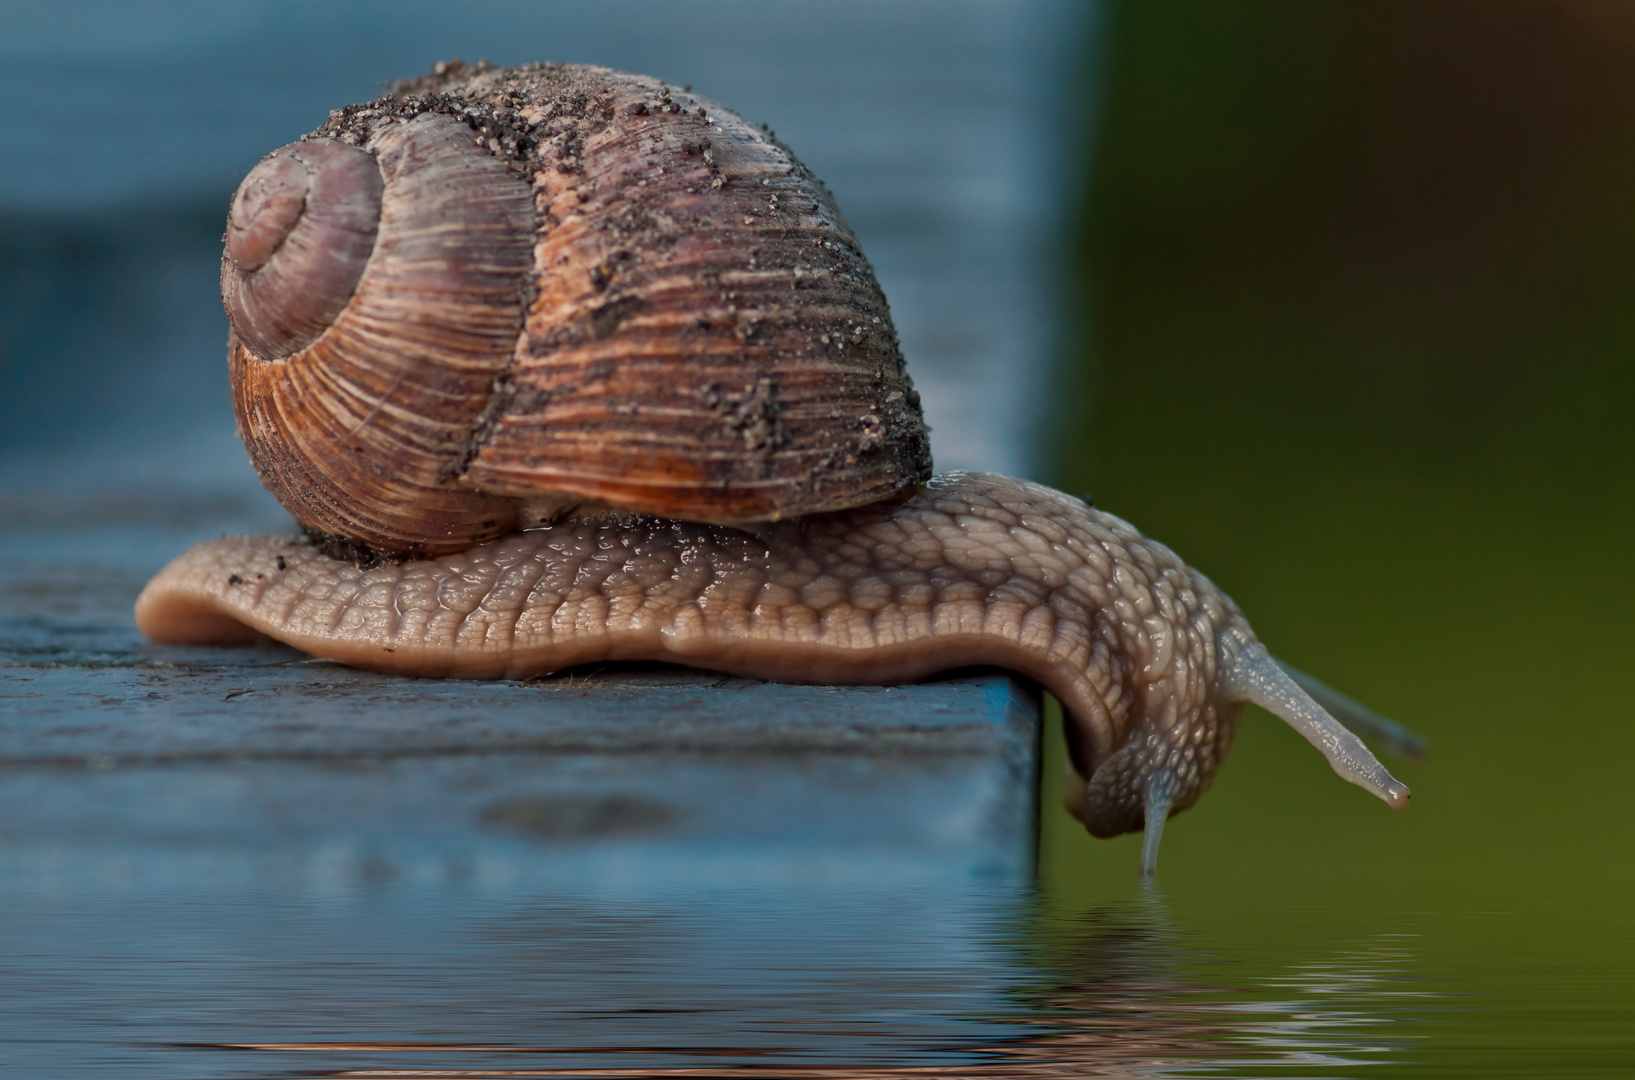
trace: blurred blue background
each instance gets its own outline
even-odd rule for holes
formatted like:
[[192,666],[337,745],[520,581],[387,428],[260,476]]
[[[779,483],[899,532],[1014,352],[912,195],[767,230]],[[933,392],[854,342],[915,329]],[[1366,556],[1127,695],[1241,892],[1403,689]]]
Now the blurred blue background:
[[136,4],[72,0],[64,4],[5,4],[0,42],[0,92],[10,104],[0,124],[0,463],[7,485],[57,490],[62,475],[87,488],[191,484],[238,490],[250,473],[234,449],[221,360],[225,330],[213,281],[225,200],[260,155],[317,127],[334,106],[366,99],[450,56],[508,64],[547,59],[593,63],[660,76],[772,127],[831,186],[880,274],[932,424],[938,467],[1036,473],[1042,464],[1038,420],[1062,297],[1062,217],[1090,106],[1076,73],[1094,8],[1067,0],[790,4],[721,0],[698,3],[326,3],[303,0],[181,0]]

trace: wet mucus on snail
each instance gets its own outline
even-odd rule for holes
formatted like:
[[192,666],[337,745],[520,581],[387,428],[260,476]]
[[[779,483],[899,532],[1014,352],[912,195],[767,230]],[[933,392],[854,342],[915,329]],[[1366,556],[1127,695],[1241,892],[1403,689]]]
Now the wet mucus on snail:
[[320,130],[265,157],[231,201],[222,269],[233,399],[241,434],[261,479],[307,535],[228,538],[194,547],[156,575],[137,602],[138,627],[159,642],[233,644],[266,635],[321,657],[403,675],[517,679],[600,660],[666,660],[759,678],[816,683],[895,683],[977,663],[1005,667],[1038,681],[1063,702],[1069,746],[1068,806],[1097,837],[1145,829],[1143,869],[1152,872],[1164,819],[1198,800],[1228,751],[1244,702],[1260,704],[1301,731],[1343,776],[1399,808],[1409,795],[1341,721],[1409,753],[1416,738],[1345,697],[1270,658],[1230,598],[1164,548],[1112,515],[1036,483],[980,473],[932,476],[927,432],[876,277],[827,190],[779,141],[725,109],[653,79],[593,67],[539,64],[509,69],[447,64],[370,102],[334,111]]

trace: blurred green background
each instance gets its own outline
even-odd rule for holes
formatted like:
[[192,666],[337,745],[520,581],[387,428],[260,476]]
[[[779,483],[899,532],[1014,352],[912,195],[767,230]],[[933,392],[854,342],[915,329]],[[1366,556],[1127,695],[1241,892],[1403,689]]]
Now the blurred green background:
[[[1080,316],[1059,423],[1056,481],[1159,537],[1235,596],[1274,652],[1428,735],[1430,759],[1402,770],[1416,794],[1400,815],[1337,780],[1297,735],[1253,711],[1217,787],[1165,834],[1165,879],[1377,868],[1439,888],[1472,877],[1630,880],[1635,656],[1635,469],[1635,4],[1518,0],[1387,0],[1383,2],[1143,0],[1109,6],[1102,122],[1089,171],[1086,210],[1074,238]],[[1053,837],[1051,873],[1065,883],[1134,856],[1069,834]]]
[[[1069,336],[1052,479],[1161,539],[1235,597],[1273,652],[1429,736],[1425,763],[1386,762],[1415,789],[1412,806],[1398,814],[1344,782],[1293,732],[1252,707],[1214,789],[1166,829],[1159,876],[1168,910],[1214,943],[1288,965],[1303,939],[1354,940],[1401,930],[1422,937],[1419,974],[1484,998],[1488,1006],[1440,1034],[1422,1060],[1460,1063],[1477,1073],[1614,1075],[1635,1067],[1630,888],[1635,851],[1629,795],[1635,761],[1635,511],[1635,5],[1617,0],[1238,0],[1115,0],[1106,11],[1101,116],[1074,242],[1076,323]],[[1140,838],[1094,842],[1056,807],[1057,763],[1049,765],[1042,871],[1045,893],[1069,911],[1128,896]]]

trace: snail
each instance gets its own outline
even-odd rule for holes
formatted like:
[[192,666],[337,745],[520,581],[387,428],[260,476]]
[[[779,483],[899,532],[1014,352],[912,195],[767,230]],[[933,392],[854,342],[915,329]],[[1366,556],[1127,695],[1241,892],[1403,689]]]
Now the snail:
[[1087,502],[1027,481],[974,473],[932,476],[927,432],[879,284],[827,189],[773,136],[712,103],[649,78],[578,65],[465,66],[455,60],[370,102],[334,111],[320,130],[265,157],[231,200],[221,273],[235,414],[259,478],[303,527],[303,537],[225,538],[190,549],[151,580],[135,605],[138,628],[161,643],[234,644],[266,635],[340,663],[415,676],[519,679],[601,659],[659,660],[782,681],[891,684],[977,663],[1017,670],[1057,695],[1068,719],[1070,809],[1096,837],[1145,829],[1143,872],[1152,873],[1164,820],[1198,800],[1229,749],[1244,702],[1259,703],[1301,731],[1344,777],[1400,808],[1409,795],[1340,719],[1399,744],[1409,737],[1357,704],[1271,659],[1229,597],[1159,544]]

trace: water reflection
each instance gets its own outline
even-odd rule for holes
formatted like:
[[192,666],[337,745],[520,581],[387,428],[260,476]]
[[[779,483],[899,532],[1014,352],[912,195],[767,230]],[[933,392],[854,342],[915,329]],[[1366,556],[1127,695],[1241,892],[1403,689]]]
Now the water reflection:
[[1047,975],[1043,986],[1030,994],[1037,1012],[1033,1021],[1055,1029],[1001,1050],[1006,1057],[1026,1060],[1025,1075],[1066,1076],[1300,1075],[1292,1070],[1387,1063],[1406,1041],[1386,1030],[1403,1018],[1382,1007],[1416,991],[1402,990],[1415,959],[1404,938],[1369,941],[1310,960],[1288,963],[1283,952],[1271,955],[1207,944],[1205,927],[1180,925],[1170,914],[1162,893],[1152,884],[1127,905],[1101,908],[1047,928],[1037,958]]
[[[1408,1032],[1437,996],[1417,981],[1412,935],[1382,933],[1302,959],[1205,944],[1210,928],[1181,925],[1156,887],[1145,887],[1129,901],[1064,918],[1036,902],[995,912],[991,925],[1018,962],[1010,1009],[986,1018],[946,1018],[972,1025],[953,1039],[924,1041],[914,1057],[903,1060],[901,1038],[894,1038],[897,1061],[857,1062],[861,1044],[880,1037],[860,1018],[872,1012],[901,1037],[907,997],[886,971],[874,985],[850,982],[833,988],[834,999],[808,998],[772,1024],[752,1022],[758,1008],[725,1008],[721,994],[758,996],[753,986],[699,988],[716,1002],[703,1008],[626,1008],[586,1009],[625,1032],[666,1027],[662,1013],[695,1013],[683,1022],[686,1031],[740,1037],[712,1045],[522,1045],[492,1042],[232,1043],[231,1049],[287,1054],[301,1059],[294,1071],[258,1075],[395,1078],[448,1077],[1042,1077],[1329,1076],[1361,1066],[1402,1064],[1416,1037]],[[609,958],[611,969],[628,973],[644,967],[642,933],[630,936],[631,952]],[[784,971],[777,995],[810,990],[799,973]],[[548,964],[548,957],[524,952],[516,957],[519,969]],[[535,915],[556,934],[563,912],[540,910]],[[324,1068],[326,1054],[349,1059],[346,1068]],[[784,1046],[766,1038],[780,1028],[790,1036]],[[848,1063],[823,1062],[824,1057],[854,1058]],[[916,972],[896,973],[911,983]]]

